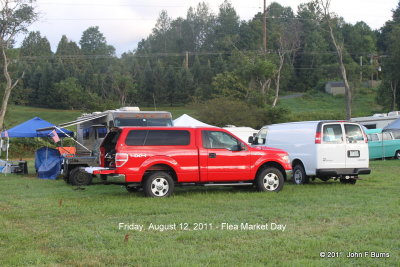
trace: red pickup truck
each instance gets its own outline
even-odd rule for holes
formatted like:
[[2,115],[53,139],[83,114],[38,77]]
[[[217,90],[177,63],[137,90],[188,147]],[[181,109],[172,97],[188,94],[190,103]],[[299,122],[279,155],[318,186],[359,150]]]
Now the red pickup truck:
[[147,197],[167,197],[173,193],[175,185],[195,185],[214,186],[253,185],[260,191],[270,191],[277,192],[281,190],[285,179],[290,176],[291,166],[288,155],[284,150],[269,148],[253,148],[224,129],[209,127],[205,128],[157,127],[122,127],[112,129],[104,139],[100,148],[100,161],[102,169],[93,170],[92,174],[100,174],[102,178],[115,183],[124,184],[129,192],[142,188]]

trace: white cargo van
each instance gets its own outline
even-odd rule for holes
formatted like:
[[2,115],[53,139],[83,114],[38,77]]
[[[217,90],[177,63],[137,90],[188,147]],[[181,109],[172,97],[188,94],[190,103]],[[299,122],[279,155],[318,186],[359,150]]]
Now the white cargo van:
[[331,178],[338,179],[343,183],[349,183],[354,184],[358,178],[358,175],[370,173],[369,164],[369,154],[367,140],[366,136],[359,124],[342,121],[309,121],[305,122],[297,122],[277,124],[265,126],[253,137],[250,137],[248,141],[254,146],[264,146],[283,149],[287,151],[292,162],[293,174],[293,182],[297,184],[308,183],[310,178],[314,179],[319,178],[325,181]]

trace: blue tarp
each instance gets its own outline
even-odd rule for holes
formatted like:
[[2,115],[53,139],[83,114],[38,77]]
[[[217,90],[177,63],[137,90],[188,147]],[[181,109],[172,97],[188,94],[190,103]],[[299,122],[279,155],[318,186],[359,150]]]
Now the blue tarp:
[[[48,137],[50,133],[53,130],[42,131],[38,132],[35,130],[42,128],[51,127],[55,125],[38,117],[35,117],[8,130],[7,131],[9,137],[11,138],[16,137],[14,138],[36,137]],[[70,136],[73,136],[73,132],[65,129],[61,128],[61,130]],[[66,135],[59,130],[56,130],[57,134],[61,137],[65,137]],[[1,137],[5,137],[5,132],[1,132]]]
[[58,150],[56,149],[45,147],[43,147],[35,151],[35,169],[37,170],[38,176],[39,178],[46,179],[56,179],[59,174],[60,174],[61,168],[62,158]]
[[383,132],[392,131],[400,131],[400,118],[390,123],[390,124],[383,128]]

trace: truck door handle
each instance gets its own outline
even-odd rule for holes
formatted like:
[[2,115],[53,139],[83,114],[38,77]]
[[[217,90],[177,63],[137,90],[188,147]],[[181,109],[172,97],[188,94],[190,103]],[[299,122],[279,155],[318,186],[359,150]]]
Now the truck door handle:
[[217,154],[216,156],[216,153],[209,153],[209,158],[216,158]]

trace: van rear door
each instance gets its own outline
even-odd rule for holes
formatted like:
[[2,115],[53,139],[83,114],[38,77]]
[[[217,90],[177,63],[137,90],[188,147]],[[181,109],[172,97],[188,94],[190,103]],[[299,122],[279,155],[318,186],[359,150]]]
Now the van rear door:
[[368,144],[367,144],[362,130],[358,124],[344,123],[344,128],[346,139],[346,168],[367,168],[369,164],[369,157]]
[[341,123],[324,123],[322,126],[322,138],[321,143],[317,145],[317,169],[337,169],[346,167],[346,147],[345,145],[343,131]]

